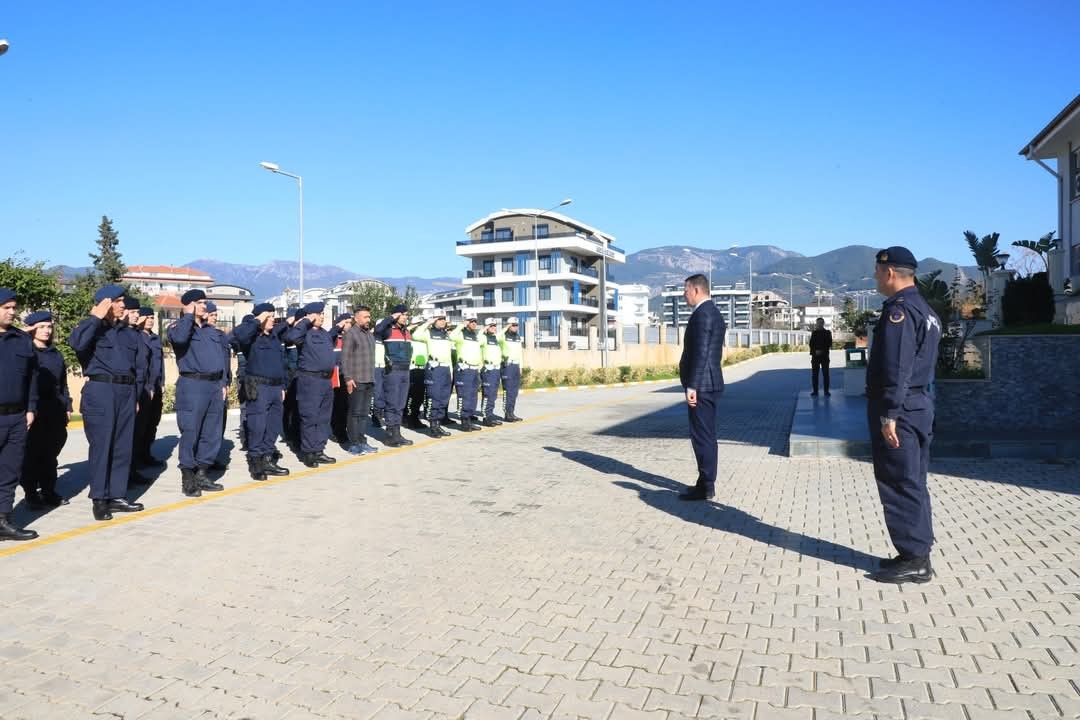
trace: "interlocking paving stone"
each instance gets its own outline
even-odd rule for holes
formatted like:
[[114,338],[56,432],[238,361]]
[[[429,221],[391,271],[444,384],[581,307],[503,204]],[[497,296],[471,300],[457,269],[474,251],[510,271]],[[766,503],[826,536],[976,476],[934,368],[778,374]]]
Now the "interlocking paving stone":
[[[930,481],[936,525],[935,582],[920,586],[881,586],[864,577],[891,552],[869,463],[854,459],[788,458],[786,442],[796,391],[806,378],[803,356],[768,356],[726,371],[730,386],[720,404],[718,504],[681,503],[674,496],[695,474],[678,387],[657,385],[523,396],[520,407],[533,421],[434,443],[406,430],[418,445],[355,460],[332,448],[342,463],[310,473],[288,457],[295,474],[279,482],[250,484],[239,461],[224,476],[227,493],[184,502],[174,464],[142,496],[150,512],[92,526],[81,480],[86,440],[74,431],[62,456],[61,490],[82,493],[71,504],[39,517],[15,511],[49,542],[0,545],[0,570],[8,582],[0,635],[0,716],[36,720],[79,717],[212,718],[731,718],[737,720],[776,718],[1047,718],[1080,716],[1080,473],[1077,465],[1015,460],[933,460]],[[175,425],[165,421],[160,446],[172,447]]]

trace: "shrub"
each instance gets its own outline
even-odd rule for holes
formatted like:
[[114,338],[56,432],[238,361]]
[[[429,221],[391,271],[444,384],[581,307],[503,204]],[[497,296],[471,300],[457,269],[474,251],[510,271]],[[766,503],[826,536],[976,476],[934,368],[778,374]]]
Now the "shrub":
[[1052,322],[1055,312],[1053,293],[1045,271],[1026,277],[1014,279],[1007,283],[1002,300],[1002,321],[1005,326],[1024,325]]

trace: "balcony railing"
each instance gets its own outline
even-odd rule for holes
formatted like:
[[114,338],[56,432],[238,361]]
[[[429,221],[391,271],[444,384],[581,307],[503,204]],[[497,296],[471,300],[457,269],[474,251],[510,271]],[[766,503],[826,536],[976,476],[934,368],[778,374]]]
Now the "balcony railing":
[[[519,241],[531,241],[535,240],[534,235],[523,235],[513,236],[509,238],[483,237],[475,240],[471,239],[456,242],[457,246],[466,246],[474,244],[480,244],[497,243]],[[589,241],[601,248],[604,244],[579,232],[563,232],[561,233],[550,233],[539,238],[540,240],[575,237]],[[609,249],[615,252],[625,254],[625,250],[614,245],[608,245]]]
[[599,272],[595,270],[571,265],[567,268],[570,273],[579,274],[594,278],[599,278]]
[[471,270],[467,272],[467,278],[488,278],[497,276],[495,271],[475,271]]

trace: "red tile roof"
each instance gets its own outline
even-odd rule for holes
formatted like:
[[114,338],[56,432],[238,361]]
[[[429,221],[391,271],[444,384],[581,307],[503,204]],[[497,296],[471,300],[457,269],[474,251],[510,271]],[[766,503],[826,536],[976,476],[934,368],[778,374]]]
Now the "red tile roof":
[[154,307],[163,308],[181,308],[183,307],[179,297],[174,295],[166,294],[158,294],[153,300]]

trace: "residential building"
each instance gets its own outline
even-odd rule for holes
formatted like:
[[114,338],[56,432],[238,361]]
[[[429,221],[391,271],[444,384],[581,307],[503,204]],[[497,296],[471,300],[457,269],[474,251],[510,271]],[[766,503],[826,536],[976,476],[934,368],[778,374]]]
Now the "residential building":
[[133,286],[148,296],[167,294],[179,296],[188,290],[195,288],[205,290],[214,284],[213,278],[209,273],[191,268],[183,267],[140,265],[127,267],[127,271],[120,279],[121,284]]
[[473,288],[466,287],[432,293],[422,298],[420,306],[421,315],[426,319],[432,319],[437,311],[445,315],[449,323],[456,324],[462,323],[466,312],[476,312],[474,309]]
[[215,284],[205,289],[208,299],[213,300],[218,308],[218,326],[225,330],[231,329],[240,323],[245,315],[250,314],[254,307],[254,297],[251,290],[239,286],[222,284]]
[[[1049,253],[1048,263],[1049,279],[1054,293],[1056,309],[1055,323],[1080,324],[1080,95],[1078,95],[1020,151],[1020,155],[1035,161],[1056,178],[1058,217],[1057,230],[1058,246]],[[1046,161],[1054,160],[1056,168],[1051,168]]]
[[757,317],[763,317],[767,327],[779,329],[795,328],[798,314],[794,312],[788,300],[778,293],[771,291],[754,291],[752,301]]
[[612,315],[618,322],[625,326],[632,326],[642,324],[649,324],[649,311],[648,307],[651,291],[648,285],[641,284],[625,284],[618,287],[618,311]]
[[325,314],[332,318],[340,314],[354,311],[354,296],[368,286],[378,286],[396,293],[394,287],[380,280],[371,278],[359,278],[341,282],[330,288],[318,287],[305,289],[302,303],[297,289],[286,288],[281,294],[266,300],[274,305],[276,316],[286,316],[300,307],[313,302],[325,302]]
[[600,309],[600,271],[607,266],[606,287],[611,298],[606,303],[609,310],[619,309],[619,290],[610,271],[609,265],[626,263],[625,252],[614,245],[615,237],[557,212],[528,209],[503,209],[479,220],[466,228],[467,240],[457,242],[456,254],[469,259],[470,267],[462,283],[470,288],[474,309],[480,314],[497,318],[501,323],[513,315],[522,323],[534,321],[539,314],[538,340],[543,344],[556,344],[564,321],[571,337],[587,336],[589,326],[597,327]]
[[[749,311],[751,294],[745,283],[739,282],[732,285],[723,285],[713,284],[712,289],[712,300],[722,314],[729,329],[748,329],[750,320]],[[683,297],[684,286],[681,284],[665,286],[662,293],[664,299],[662,317],[664,323],[679,326],[686,326],[692,310]]]
[[304,289],[303,298],[299,298],[299,289],[286,288],[280,295],[273,296],[265,301],[274,305],[276,317],[285,317],[292,313],[301,306],[313,302],[323,301],[323,296],[328,292],[328,288],[317,287]]
[[825,323],[825,328],[831,331],[836,329],[840,313],[834,305],[807,305],[802,308],[802,326],[798,329],[807,330],[811,330],[816,329],[816,323],[818,318],[824,319]]

